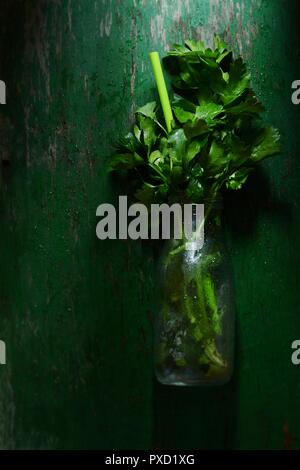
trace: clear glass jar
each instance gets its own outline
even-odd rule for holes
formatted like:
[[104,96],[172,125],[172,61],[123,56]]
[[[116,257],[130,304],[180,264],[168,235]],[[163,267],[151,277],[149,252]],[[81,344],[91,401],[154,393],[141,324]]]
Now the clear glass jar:
[[210,202],[204,205],[205,218],[204,229],[204,242],[202,248],[195,247],[185,239],[168,241],[161,262],[160,276],[162,308],[156,318],[154,351],[156,376],[161,383],[171,385],[216,385],[226,383],[231,377],[233,364],[234,328],[234,309],[229,260],[225,247],[220,215],[221,207],[220,202]]

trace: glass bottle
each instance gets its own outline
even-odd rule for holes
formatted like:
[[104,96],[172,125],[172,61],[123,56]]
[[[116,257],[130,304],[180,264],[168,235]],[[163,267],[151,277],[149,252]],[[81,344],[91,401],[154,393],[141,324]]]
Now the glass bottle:
[[204,202],[204,240],[201,248],[183,238],[179,240],[172,239],[167,242],[160,266],[161,309],[156,318],[155,331],[154,357],[156,377],[161,383],[171,385],[216,385],[226,383],[231,377],[233,364],[234,328],[234,309],[229,259],[225,246],[220,214],[221,210],[220,200]]

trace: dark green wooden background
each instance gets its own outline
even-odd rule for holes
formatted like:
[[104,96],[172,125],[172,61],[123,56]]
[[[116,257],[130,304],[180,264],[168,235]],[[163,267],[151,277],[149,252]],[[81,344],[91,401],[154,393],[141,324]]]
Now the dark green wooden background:
[[[185,448],[281,449],[285,447],[300,448],[300,367],[291,365],[291,342],[300,337],[299,275],[300,210],[299,109],[291,104],[291,82],[299,78],[299,12],[295,0],[48,0],[1,0],[1,79],[7,83],[7,105],[1,107],[1,153],[2,157],[0,205],[0,337],[7,343],[7,366],[0,366],[0,448]],[[148,57],[149,50],[165,50],[173,43],[192,36],[210,41],[214,32],[221,33],[249,63],[255,89],[267,108],[266,118],[281,129],[284,148],[282,156],[265,163],[241,193],[228,197],[225,204],[227,238],[233,264],[237,316],[236,367],[232,383],[220,388],[188,389],[159,386],[153,378],[151,352],[152,324],[156,308],[155,262],[150,247],[134,242],[101,242],[95,237],[96,207],[102,202],[115,201],[119,190],[106,176],[104,166],[112,142],[131,122],[133,109],[155,96]]]

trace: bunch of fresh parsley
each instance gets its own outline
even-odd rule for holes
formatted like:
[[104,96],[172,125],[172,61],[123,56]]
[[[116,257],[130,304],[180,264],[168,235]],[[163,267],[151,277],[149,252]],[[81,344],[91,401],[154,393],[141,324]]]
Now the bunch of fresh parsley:
[[203,42],[191,40],[185,42],[185,46],[175,45],[164,60],[165,67],[172,77],[174,93],[172,104],[174,118],[170,134],[165,130],[158,107],[155,102],[150,102],[136,111],[134,129],[118,142],[116,154],[109,160],[109,171],[128,170],[130,179],[134,186],[136,199],[146,204],[157,202],[201,202],[214,195],[222,188],[235,190],[240,189],[255,166],[265,158],[275,154],[280,150],[278,130],[272,127],[263,127],[257,118],[264,109],[252,90],[250,83],[250,75],[242,58],[233,58],[233,53],[219,37],[215,37],[213,50],[206,48]]

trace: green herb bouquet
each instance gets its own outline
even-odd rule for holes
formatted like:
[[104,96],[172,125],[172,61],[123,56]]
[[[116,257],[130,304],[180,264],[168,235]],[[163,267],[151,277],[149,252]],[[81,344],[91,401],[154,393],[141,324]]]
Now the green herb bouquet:
[[155,357],[157,376],[162,383],[187,385],[223,383],[229,378],[232,366],[232,297],[226,276],[225,249],[220,236],[220,197],[222,190],[239,190],[247,180],[248,176],[262,160],[279,152],[279,131],[272,126],[263,126],[258,118],[264,109],[250,86],[250,75],[242,58],[234,58],[233,53],[219,37],[214,38],[214,49],[206,48],[202,41],[187,40],[184,45],[175,45],[164,59],[164,65],[171,77],[174,93],[170,104],[157,52],[150,55],[160,98],[160,107],[153,101],[136,110],[133,130],[118,142],[116,154],[109,161],[109,171],[125,170],[136,199],[148,206],[153,203],[203,203],[205,212],[205,241],[202,249],[191,252],[186,249],[186,238],[170,241],[163,259],[162,296],[162,310],[157,317]]

